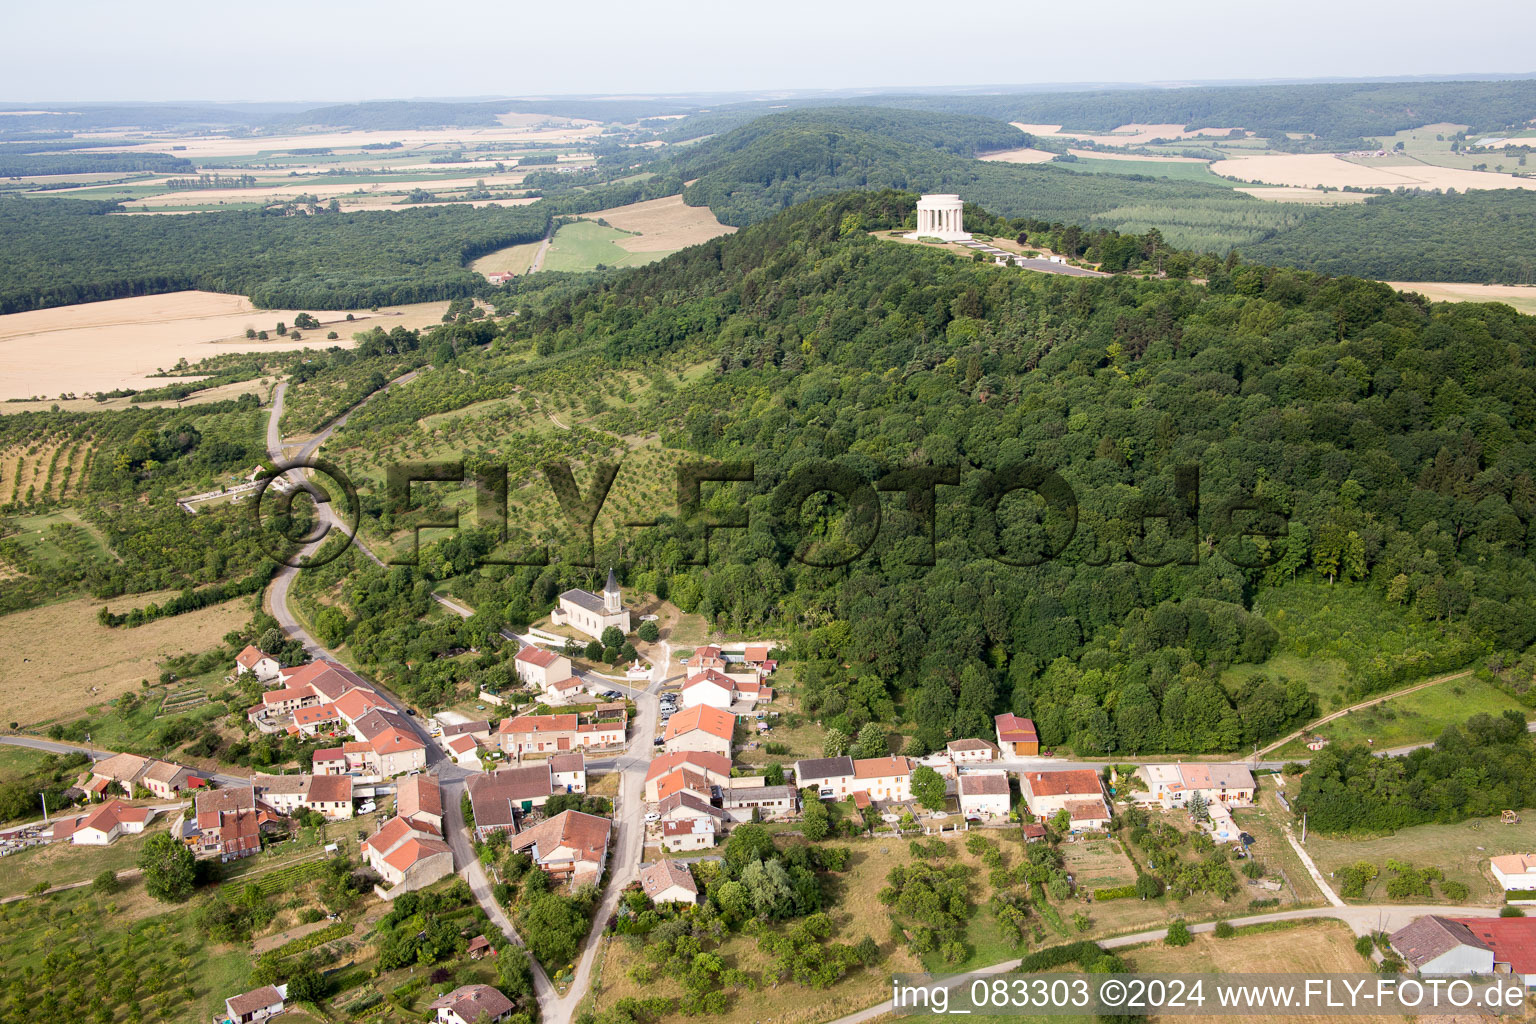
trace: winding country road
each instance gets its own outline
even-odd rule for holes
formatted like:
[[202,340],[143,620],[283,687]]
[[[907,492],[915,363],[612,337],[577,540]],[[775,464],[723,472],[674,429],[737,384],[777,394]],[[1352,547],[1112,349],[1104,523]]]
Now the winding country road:
[[[614,811],[615,836],[606,885],[572,981],[562,996],[536,960],[530,957],[536,997],[544,1024],[569,1024],[587,992],[605,924],[616,910],[622,891],[638,875],[645,838],[643,780],[651,759],[659,715],[658,689],[667,682],[672,648],[663,642],[645,689],[638,689],[589,673],[576,673],[583,679],[627,694],[637,703],[633,732],[624,754],[591,764],[621,773]],[[444,795],[445,828],[458,873],[465,878],[482,909],[508,940],[527,948],[502,907],[494,899],[491,882],[473,850],[460,804],[470,772],[448,760],[418,716],[406,717],[427,745],[429,769],[438,779]],[[288,636],[298,639],[312,656],[335,658],[300,622],[288,605],[291,586],[299,570],[285,565],[275,576],[266,595],[270,610]],[[268,455],[277,464],[307,461],[358,406],[336,419],[303,445],[291,460],[284,460],[280,423],[288,385],[285,381],[275,388],[267,433]],[[348,532],[329,501],[316,503],[327,530],[299,551],[304,557],[313,553],[333,528]],[[433,594],[439,604],[464,618],[473,616],[473,610],[450,599]],[[385,564],[354,534],[351,542],[377,565]],[[379,686],[380,694],[403,713],[406,704]],[[524,647],[532,642],[507,629],[500,635]],[[415,378],[414,372],[389,383],[375,395]],[[288,471],[296,485],[303,486],[297,471]]]

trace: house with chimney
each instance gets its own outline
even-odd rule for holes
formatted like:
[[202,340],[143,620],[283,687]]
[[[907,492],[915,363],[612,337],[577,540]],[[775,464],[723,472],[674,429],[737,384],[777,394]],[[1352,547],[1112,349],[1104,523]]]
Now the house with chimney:
[[555,880],[568,881],[575,886],[598,882],[606,866],[607,850],[612,824],[609,819],[568,809],[511,837],[512,852],[527,850],[537,865]]
[[398,815],[385,823],[361,844],[363,859],[384,881],[389,888],[388,897],[428,885],[453,873],[452,852],[439,830],[426,818],[409,818]]
[[682,710],[670,718],[663,736],[665,752],[697,751],[717,753],[728,758],[731,754],[736,717],[726,711],[702,704]]

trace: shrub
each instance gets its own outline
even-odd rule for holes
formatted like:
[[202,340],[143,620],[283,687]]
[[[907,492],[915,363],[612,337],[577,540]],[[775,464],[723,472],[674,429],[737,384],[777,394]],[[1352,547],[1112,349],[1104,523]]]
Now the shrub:
[[1470,893],[1469,887],[1464,883],[1457,881],[1445,881],[1440,884],[1441,893],[1448,899],[1458,902],[1465,901]]
[[1237,930],[1233,925],[1226,921],[1217,921],[1214,927],[1214,935],[1218,938],[1229,938],[1236,935]]
[[1500,909],[1499,917],[1522,917],[1526,916],[1524,909],[1520,907],[1506,905]]
[[1093,891],[1093,901],[1102,902],[1119,899],[1129,898],[1138,896],[1138,886],[1133,884],[1097,889]]
[[1374,941],[1370,935],[1361,935],[1355,941],[1355,948],[1358,954],[1367,959],[1371,959],[1374,948]]
[[1194,940],[1184,919],[1178,919],[1171,924],[1163,941],[1165,945],[1178,947],[1188,945]]

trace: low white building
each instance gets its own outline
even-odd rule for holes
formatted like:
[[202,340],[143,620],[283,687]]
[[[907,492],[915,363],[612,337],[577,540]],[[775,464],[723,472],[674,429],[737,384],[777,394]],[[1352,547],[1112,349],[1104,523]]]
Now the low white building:
[[1197,793],[1208,803],[1221,802],[1229,807],[1252,805],[1257,785],[1250,770],[1240,764],[1176,764],[1149,764],[1138,768],[1135,774],[1147,787],[1147,798],[1155,801],[1165,808],[1182,807]]
[[985,740],[977,738],[967,738],[951,741],[946,746],[946,752],[950,761],[957,765],[988,763],[996,759],[998,751],[995,745]]
[[1006,772],[1001,770],[976,770],[962,773],[958,779],[958,795],[960,811],[965,818],[1007,817],[1011,809],[1011,797],[1009,780]]
[[1536,890],[1536,855],[1528,854],[1510,854],[1492,857],[1490,861],[1490,869],[1495,878],[1505,891],[1526,890]]
[[662,843],[665,848],[674,852],[708,849],[714,846],[716,841],[716,825],[713,819],[705,817],[669,821],[662,823]]

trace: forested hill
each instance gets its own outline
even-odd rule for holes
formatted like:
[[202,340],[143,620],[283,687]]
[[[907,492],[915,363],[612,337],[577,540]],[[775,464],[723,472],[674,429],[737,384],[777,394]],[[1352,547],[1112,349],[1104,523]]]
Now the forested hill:
[[[1217,185],[1120,175],[1077,175],[1053,166],[982,162],[959,154],[1029,145],[1030,137],[1005,124],[985,119],[931,119],[912,113],[894,114],[862,108],[834,108],[770,115],[663,157],[652,169],[694,181],[683,194],[690,205],[706,205],[725,223],[744,227],[806,200],[851,188],[893,188],[956,193],[999,214],[1081,226],[1143,231],[1155,225],[1175,247],[1221,252],[1257,241],[1302,219],[1304,210],[1262,202]],[[939,141],[952,131],[947,147]]]
[[112,216],[118,205],[62,199],[0,199],[0,313],[193,288],[248,295],[257,306],[321,309],[366,308],[377,304],[438,300],[473,294],[484,288],[484,279],[466,268],[467,261],[498,248],[541,238],[548,227],[549,211],[541,207],[444,207],[382,212],[345,213],[322,211],[306,216],[272,216],[259,212],[222,212],[183,216]]
[[[1536,119],[1536,78],[1495,81],[1307,83],[1240,86],[1215,86],[975,95],[879,95],[862,98],[860,103],[917,110],[970,114],[1030,124],[1059,124],[1073,129],[1103,132],[1128,124],[1176,124],[1193,128],[1242,128],[1270,138],[1298,132],[1347,143],[1362,137],[1377,137],[1432,123],[1469,124],[1474,130],[1500,128]],[[743,109],[766,110],[765,103]]]
[[[651,377],[642,394],[582,424],[628,437],[651,436],[702,459],[754,463],[753,482],[719,485],[707,508],[748,513],[747,529],[714,531],[708,568],[687,565],[701,550],[682,524],[631,533],[596,556],[624,567],[627,585],[662,592],[728,630],[790,637],[809,712],[850,733],[869,721],[912,723],[917,749],[991,731],[989,715],[1008,708],[1034,716],[1044,742],[1088,753],[1245,750],[1313,713],[1305,687],[1222,670],[1264,660],[1277,647],[1277,628],[1256,611],[1255,597],[1278,585],[1361,591],[1430,640],[1413,650],[1370,649],[1351,670],[1351,688],[1365,692],[1466,662],[1489,648],[1523,654],[1536,636],[1536,568],[1529,543],[1536,514],[1536,320],[1499,305],[1426,305],[1377,283],[1247,265],[1213,269],[1209,284],[1123,278],[1073,280],[979,264],[881,236],[912,213],[914,194],[843,193],[590,286],[524,292],[506,338],[373,403],[348,426],[380,445],[425,417],[540,385],[538,352],[560,380],[622,369]],[[820,459],[873,483],[892,470],[955,466],[957,485],[937,487],[936,547],[901,495],[883,494],[879,522],[831,507],[810,538],[856,553],[872,531],[872,546],[843,567],[818,568],[791,557],[802,540],[775,488]],[[537,615],[574,576],[559,564],[464,575],[453,587],[478,613],[476,626],[403,623],[371,605],[354,613],[355,637],[383,666],[433,662],[424,643],[464,644],[441,630],[491,628]],[[1027,463],[1058,473],[1076,498],[1075,532],[1061,503],[1043,518],[1019,495],[993,509],[994,472]],[[1287,520],[1288,536],[1255,546],[1234,534],[1279,524],[1231,510],[1241,503]],[[1175,510],[1192,485],[1178,467],[1198,467],[1198,532]],[[424,565],[453,566],[475,547],[459,538]],[[704,359],[715,372],[685,383],[669,370]],[[366,575],[358,593],[410,588]],[[1175,536],[1165,544],[1151,515],[1171,514]]]

